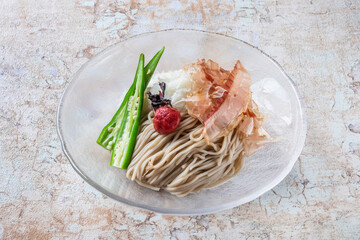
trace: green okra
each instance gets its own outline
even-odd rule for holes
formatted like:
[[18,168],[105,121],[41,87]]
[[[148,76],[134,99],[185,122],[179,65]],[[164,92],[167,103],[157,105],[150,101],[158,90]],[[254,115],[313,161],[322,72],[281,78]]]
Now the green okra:
[[[134,94],[135,88],[135,81],[129,89],[124,98],[119,108],[111,120],[102,130],[97,140],[98,144],[108,150],[112,150],[120,129],[121,127],[121,121],[124,117],[125,112],[126,112],[124,108],[128,105],[129,98]],[[164,47],[159,51],[155,55],[145,67],[144,71],[145,89],[148,84],[165,49]]]
[[142,105],[143,107],[144,94],[146,86],[146,82],[144,78],[144,56],[145,55],[141,54],[139,60],[134,82],[135,90],[133,95],[129,98],[127,106],[124,109],[124,114],[120,126],[119,130],[113,150],[111,158],[110,165],[124,169],[129,165],[135,144],[141,117]]

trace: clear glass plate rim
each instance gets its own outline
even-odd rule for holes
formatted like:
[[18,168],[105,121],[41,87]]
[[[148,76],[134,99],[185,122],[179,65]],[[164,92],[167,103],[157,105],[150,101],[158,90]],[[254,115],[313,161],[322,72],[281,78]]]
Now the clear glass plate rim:
[[[208,214],[232,208],[254,200],[280,183],[290,172],[301,153],[304,146],[307,128],[304,103],[294,81],[290,78],[278,62],[262,50],[240,39],[220,33],[206,31],[204,30],[179,28],[173,28],[157,31],[147,32],[139,34],[133,35],[107,47],[95,55],[80,67],[74,75],[68,81],[60,98],[56,115],[56,125],[57,133],[61,143],[62,150],[76,172],[89,184],[100,192],[113,199],[131,206],[159,213],[163,214],[178,215],[182,215],[186,216],[191,215],[195,215]],[[61,124],[61,120],[60,118],[62,109],[63,101],[67,94],[67,90],[70,88],[77,78],[89,64],[106,52],[114,48],[119,44],[128,40],[146,35],[169,31],[189,31],[202,33],[216,36],[220,36],[241,42],[261,52],[266,57],[270,59],[274,63],[290,82],[300,104],[300,110],[303,128],[298,139],[295,157],[289,161],[289,163],[278,176],[266,185],[245,198],[233,201],[225,204],[212,207],[193,209],[174,209],[154,207],[138,203],[116,195],[106,190],[87,176],[76,164],[68,150],[62,134]]]

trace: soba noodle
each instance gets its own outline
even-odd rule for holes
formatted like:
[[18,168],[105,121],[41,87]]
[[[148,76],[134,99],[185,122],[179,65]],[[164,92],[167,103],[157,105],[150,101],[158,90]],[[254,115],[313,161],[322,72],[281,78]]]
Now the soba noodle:
[[239,172],[241,168],[244,155],[241,136],[237,134],[235,129],[227,136],[218,139],[210,145],[207,145],[202,133],[203,125],[197,120],[186,114],[183,116],[180,124],[176,131],[167,135],[162,135],[156,132],[152,124],[153,112],[149,112],[147,119],[142,122],[131,162],[127,170],[126,176],[141,185],[156,190],[163,189],[177,196],[183,196],[201,189],[215,186],[229,179]]

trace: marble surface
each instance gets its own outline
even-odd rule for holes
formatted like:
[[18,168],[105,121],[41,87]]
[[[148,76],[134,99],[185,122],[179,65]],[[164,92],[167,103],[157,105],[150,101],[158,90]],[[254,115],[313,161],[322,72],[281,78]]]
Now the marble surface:
[[[0,239],[291,239],[360,239],[360,2],[356,0],[292,0],[243,0],[219,1],[201,0],[167,1],[163,0],[133,1],[78,0],[74,1],[62,0],[54,1],[35,0],[1,1],[0,8]],[[96,53],[119,40],[135,34],[176,27],[200,29],[222,33],[242,39],[263,50],[278,61],[297,84],[305,102],[308,125],[308,133],[304,150],[290,174],[277,187],[251,202],[233,209],[210,215],[187,217],[164,216],[126,206],[106,197],[85,183],[74,171],[62,153],[56,130],[56,108],[61,94],[69,78],[84,63]]]

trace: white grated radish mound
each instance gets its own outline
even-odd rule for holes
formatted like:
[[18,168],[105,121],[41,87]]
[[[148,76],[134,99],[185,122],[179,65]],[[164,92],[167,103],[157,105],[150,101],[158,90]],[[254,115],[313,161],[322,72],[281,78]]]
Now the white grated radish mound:
[[145,92],[145,96],[143,108],[143,114],[146,114],[152,110],[150,102],[146,93],[150,91],[153,95],[154,94],[158,93],[160,89],[159,86],[159,82],[165,82],[166,84],[165,97],[171,100],[172,106],[178,110],[182,114],[187,112],[185,104],[186,97],[191,88],[191,77],[189,72],[182,69],[173,71],[166,72],[162,72],[154,75],[149,83],[147,88]]

